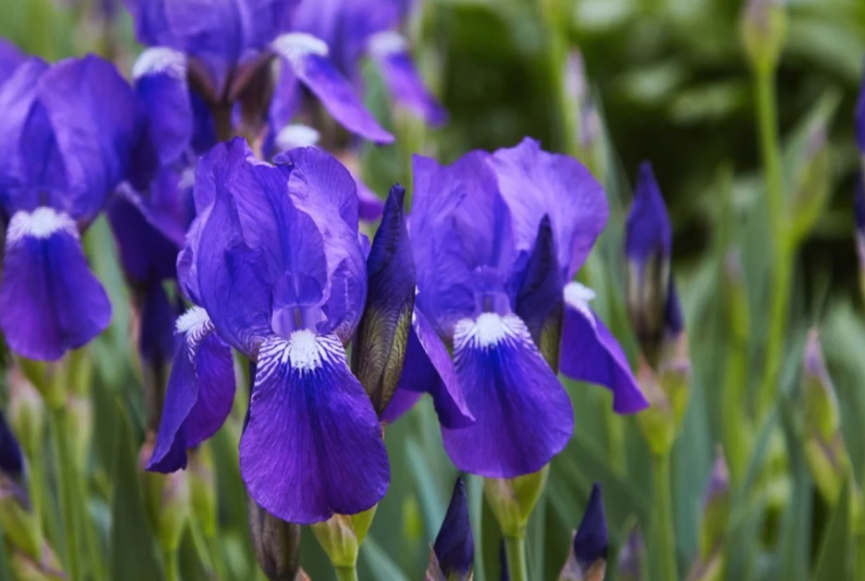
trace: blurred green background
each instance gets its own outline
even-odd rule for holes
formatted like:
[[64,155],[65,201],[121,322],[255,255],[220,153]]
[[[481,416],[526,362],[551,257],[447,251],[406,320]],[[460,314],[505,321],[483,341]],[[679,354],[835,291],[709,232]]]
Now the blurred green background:
[[[609,227],[597,248],[586,276],[599,295],[595,307],[633,355],[635,347],[623,310],[622,229],[638,162],[651,159],[670,210],[674,231],[674,265],[686,313],[693,369],[691,403],[673,455],[674,514],[679,568],[683,579],[697,553],[702,498],[716,446],[724,440],[723,396],[730,388],[730,360],[738,353],[745,365],[738,386],[747,400],[762,376],[773,259],[770,255],[752,77],[739,39],[740,2],[735,0],[427,0],[407,25],[420,67],[452,116],[450,125],[432,132],[407,119],[389,119],[401,138],[394,147],[364,149],[365,180],[380,194],[394,181],[406,182],[407,153],[424,150],[450,162],[469,149],[511,146],[527,135],[539,138],[548,150],[573,151],[567,100],[560,99],[565,74],[554,54],[563,43],[582,52],[591,93],[603,119],[602,172],[612,210]],[[801,357],[806,330],[817,325],[840,403],[842,431],[857,478],[865,467],[865,329],[853,232],[852,193],[861,158],[853,139],[853,110],[865,60],[865,3],[861,0],[790,0],[787,44],[778,71],[778,110],[787,184],[793,184],[806,162],[808,137],[824,125],[831,161],[827,202],[797,248],[780,391],[770,416],[755,429],[746,478],[735,487],[727,538],[728,579],[804,581],[854,578],[832,566],[853,559],[852,541],[837,542],[853,525],[818,495],[802,451]],[[130,338],[131,313],[107,224],[100,220],[85,240],[97,271],[110,290],[116,313],[111,331],[94,343],[93,434],[86,481],[97,546],[122,581],[161,579],[158,553],[144,517],[136,457],[143,438],[143,401]],[[632,524],[649,522],[652,500],[648,453],[633,419],[610,419],[610,396],[598,387],[568,384],[578,419],[573,442],[553,463],[547,490],[528,529],[530,579],[556,579],[593,481],[603,482],[612,546],[609,579],[616,579],[615,556]],[[432,404],[428,399],[386,432],[394,479],[361,552],[360,578],[384,581],[421,580],[457,472],[444,453]],[[184,581],[207,580],[201,554],[220,561],[225,579],[253,579],[254,564],[246,530],[246,502],[238,471],[236,445],[246,403],[241,389],[231,420],[209,446],[215,460],[220,531],[214,540],[187,531],[180,565]],[[102,23],[92,15],[98,1],[0,0],[0,33],[25,50],[52,59],[104,49]],[[480,478],[468,477],[477,552],[475,580],[499,580],[499,532],[483,500]],[[113,58],[127,72],[137,53],[128,14],[118,6]],[[302,564],[314,580],[333,578],[329,563],[307,530],[302,539]],[[373,70],[369,69],[368,103],[380,119],[388,120],[390,109]],[[731,314],[731,285],[745,292],[744,344]],[[617,452],[610,442],[616,429],[625,433],[625,447]],[[649,539],[648,570],[658,570]],[[729,268],[734,255],[742,268]]]

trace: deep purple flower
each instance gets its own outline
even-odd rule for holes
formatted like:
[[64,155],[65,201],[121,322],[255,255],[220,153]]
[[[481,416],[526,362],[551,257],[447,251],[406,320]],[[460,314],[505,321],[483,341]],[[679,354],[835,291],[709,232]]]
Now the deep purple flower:
[[137,124],[134,94],[110,63],[93,56],[63,61],[50,66],[37,58],[20,65],[0,90],[0,110],[5,111],[0,124],[0,216],[7,225],[2,284],[0,288],[0,325],[12,350],[28,358],[50,360],[60,358],[66,350],[83,346],[108,326],[111,314],[110,303],[100,283],[89,270],[78,236],[102,210],[108,194],[124,175]]
[[[539,470],[566,446],[574,427],[570,399],[551,366],[561,356],[563,369],[580,379],[602,382],[614,390],[615,410],[625,413],[637,412],[647,405],[615,340],[588,307],[585,293],[578,301],[566,300],[565,288],[584,261],[607,219],[607,204],[601,187],[580,163],[570,157],[543,152],[536,141],[528,139],[516,147],[491,153],[473,151],[450,166],[441,167],[432,160],[415,156],[414,171],[415,195],[410,230],[418,271],[417,311],[427,318],[438,335],[453,346],[456,379],[475,423],[455,430],[442,420],[445,449],[459,469],[485,476],[510,478]],[[436,386],[450,385],[446,365],[431,361],[441,380]],[[408,360],[404,376],[419,364]],[[557,332],[564,314],[564,329],[561,342]]]
[[205,309],[219,337],[254,361],[256,368],[247,424],[240,443],[240,468],[250,496],[268,512],[286,521],[305,524],[325,520],[334,513],[353,514],[370,508],[384,496],[389,480],[389,466],[378,419],[364,389],[348,368],[343,345],[353,336],[366,300],[366,271],[364,253],[359,241],[357,201],[354,182],[344,167],[326,153],[315,148],[294,149],[277,156],[275,166],[257,160],[241,139],[217,146],[198,164],[194,196],[199,215],[190,229],[189,242],[177,262],[185,294]]
[[[390,143],[394,137],[382,129],[355,94],[350,84],[328,58],[328,47],[325,42],[306,33],[298,33],[293,25],[296,0],[124,0],[133,15],[139,40],[153,47],[166,47],[180,52],[188,56],[188,71],[192,86],[208,104],[216,106],[231,105],[239,100],[245,102],[248,96],[256,104],[257,114],[265,117],[272,87],[284,84],[293,90],[298,81],[316,94],[334,118],[352,132],[378,143]],[[272,79],[271,60],[277,56],[281,57],[282,79]],[[256,95],[246,95],[247,88]]]
[[406,3],[398,0],[302,0],[297,9],[295,26],[297,30],[312,34],[326,42],[331,49],[332,59],[344,74],[357,83],[361,81],[360,65],[362,58],[369,57],[375,62],[393,99],[434,126],[447,122],[447,113],[425,87],[412,61],[407,40],[395,30],[406,14]]
[[584,574],[600,560],[606,561],[608,549],[608,534],[600,483],[595,483],[592,488],[591,494],[582,520],[573,540],[573,553],[577,563]]
[[468,502],[464,483],[462,478],[458,478],[454,487],[450,502],[445,517],[433,546],[434,563],[438,566],[428,573],[427,579],[454,581],[464,581],[472,578],[472,573],[474,558],[474,542],[470,519]]

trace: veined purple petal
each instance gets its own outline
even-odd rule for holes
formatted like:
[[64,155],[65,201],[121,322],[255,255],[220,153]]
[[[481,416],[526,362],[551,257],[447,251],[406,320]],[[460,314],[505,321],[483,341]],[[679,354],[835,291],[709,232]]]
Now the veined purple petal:
[[456,370],[468,404],[476,419],[474,425],[456,430],[442,428],[445,449],[458,469],[488,477],[511,478],[538,471],[566,446],[573,430],[574,416],[569,396],[538,350],[523,322],[517,316],[483,313],[476,320],[466,319],[457,326],[454,347]]
[[13,215],[6,234],[6,246],[3,264],[3,277],[0,283],[0,326],[11,349],[24,357],[42,360],[58,360],[65,351],[83,346],[107,327],[111,317],[111,306],[101,285],[88,268],[75,225],[71,217],[47,207],[41,207],[31,213],[21,211]]
[[135,95],[130,87],[111,63],[93,55],[82,58],[61,61],[51,66],[39,79],[38,99],[45,109],[53,129],[58,149],[62,153],[68,190],[48,192],[49,205],[67,213],[77,221],[86,224],[101,210],[110,191],[124,176],[137,132],[139,120]]
[[341,124],[353,133],[379,144],[391,143],[395,138],[382,128],[356,95],[351,85],[329,60],[327,44],[314,36],[304,33],[289,33],[278,38],[273,44],[273,49],[283,57],[299,80],[321,100],[328,112]]
[[396,31],[384,31],[374,35],[369,39],[368,52],[378,66],[389,92],[396,101],[432,125],[441,125],[447,122],[448,118],[447,112],[426,88],[409,54],[406,40]]
[[536,140],[526,138],[516,147],[497,150],[487,161],[494,170],[502,196],[506,201],[514,220],[517,245],[520,250],[530,250],[534,246],[540,222],[546,214],[550,218],[563,279],[570,280],[585,260],[608,219],[608,205],[602,187],[586,168],[572,157],[543,151]]
[[134,85],[146,119],[146,138],[156,153],[161,165],[169,164],[179,159],[190,147],[194,128],[194,120],[187,79],[187,61],[184,53],[165,47],[158,47],[145,50],[139,57],[133,68]]
[[628,414],[641,411],[650,405],[640,389],[632,373],[627,359],[620,345],[601,320],[590,308],[589,302],[594,296],[593,292],[579,283],[571,282],[565,288],[565,312],[562,335],[562,344],[560,358],[560,369],[563,374],[573,379],[603,385],[613,392],[613,408],[617,413]]
[[457,429],[471,425],[475,419],[468,407],[452,360],[446,347],[422,312],[416,308],[413,314],[411,331],[409,335],[404,367],[394,397],[382,417],[383,421],[393,422],[412,407],[423,393],[428,393],[432,397],[440,424],[446,428]]
[[626,222],[625,250],[628,258],[642,264],[656,255],[669,259],[671,251],[672,238],[670,222],[660,188],[656,180],[650,163],[645,162],[640,165],[633,201]]
[[199,61],[208,73],[211,90],[217,95],[222,95],[231,73],[237,66],[253,59],[279,34],[287,30],[296,2],[292,0],[227,0],[216,2],[212,0],[124,0],[135,21],[138,40],[151,46],[166,46],[183,52]]
[[371,508],[384,496],[389,482],[390,469],[378,419],[363,388],[348,368],[341,342],[335,335],[317,336],[307,329],[293,332],[289,340],[272,336],[263,343],[259,355],[248,424],[240,443],[240,468],[250,496],[271,514],[286,521],[307,524],[325,520],[334,514],[354,514]]
[[13,73],[17,67],[25,61],[25,57],[16,46],[4,38],[0,38],[0,85],[2,85]]
[[186,450],[196,446],[216,433],[230,412],[234,397],[235,381],[231,350],[214,331],[213,325],[203,308],[193,307],[177,320],[177,330],[182,336],[176,352],[166,394],[162,417],[153,453],[147,466],[148,470],[166,473],[186,467]]

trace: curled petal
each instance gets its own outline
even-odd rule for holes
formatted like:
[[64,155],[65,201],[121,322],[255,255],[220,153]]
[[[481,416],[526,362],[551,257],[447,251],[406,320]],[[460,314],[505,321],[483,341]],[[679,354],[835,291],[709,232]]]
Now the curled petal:
[[456,430],[442,428],[445,450],[459,469],[487,477],[512,478],[538,471],[566,446],[573,430],[573,412],[569,396],[535,345],[524,323],[516,316],[485,313],[474,320],[466,319],[457,324],[454,350],[457,373],[469,407],[477,420],[472,426]]
[[326,43],[311,35],[304,33],[290,33],[281,36],[274,41],[273,49],[282,56],[297,78],[302,83],[320,99],[330,114],[351,132],[379,144],[393,143],[394,137],[382,128],[356,95],[351,85],[340,73],[328,57],[328,48]]
[[230,412],[234,397],[235,381],[231,350],[214,331],[213,325],[202,308],[194,306],[177,320],[177,330],[181,335],[170,376],[154,451],[147,466],[148,470],[167,473],[186,467],[187,459],[186,450],[196,446],[213,435],[222,425]]
[[83,346],[108,327],[111,316],[111,307],[104,289],[88,268],[72,217],[41,206],[32,213],[21,211],[12,216],[6,235],[6,247],[0,286],[0,325],[9,345],[14,352],[31,359],[52,360],[59,359],[65,351]]
[[240,443],[240,468],[250,496],[271,514],[289,522],[308,524],[325,520],[335,513],[350,515],[372,508],[384,495],[390,479],[390,469],[378,419],[362,386],[349,370],[341,342],[336,335],[318,336],[307,330],[294,331],[289,340],[273,336],[266,340],[260,349],[247,427]]
[[433,399],[434,405],[441,425],[446,428],[457,429],[471,425],[475,419],[468,407],[452,360],[446,347],[422,312],[415,308],[406,353],[405,364],[393,399],[386,409],[382,419],[392,423],[412,407],[423,393],[429,393]]
[[613,391],[613,405],[615,412],[623,414],[636,413],[646,408],[649,404],[639,387],[632,373],[627,359],[620,345],[601,320],[589,307],[588,300],[594,296],[592,292],[578,283],[572,282],[565,288],[565,309],[560,360],[561,372],[572,379],[600,384]]
[[426,88],[409,54],[407,43],[401,35],[393,31],[383,31],[372,36],[369,41],[369,54],[378,66],[387,87],[394,99],[432,125],[441,125],[447,122],[448,118],[447,112]]

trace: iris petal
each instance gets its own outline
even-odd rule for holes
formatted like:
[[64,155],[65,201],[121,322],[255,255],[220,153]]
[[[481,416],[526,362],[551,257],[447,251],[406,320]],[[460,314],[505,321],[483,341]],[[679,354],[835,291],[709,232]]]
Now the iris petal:
[[454,353],[457,373],[468,405],[477,419],[473,425],[458,430],[442,429],[446,451],[459,469],[488,477],[511,478],[538,471],[566,446],[573,430],[573,412],[569,396],[535,345],[524,323],[516,316],[485,313],[475,320],[465,319],[456,328]]
[[259,355],[248,424],[240,443],[240,467],[249,495],[271,514],[286,521],[304,524],[325,520],[335,513],[354,514],[371,508],[384,496],[389,482],[390,470],[381,430],[376,414],[362,386],[349,370],[341,342],[335,335],[315,336],[310,330],[295,331],[289,340],[273,336],[263,343]]
[[636,413],[648,407],[648,402],[639,387],[632,373],[627,359],[619,343],[597,315],[589,308],[587,300],[578,296],[577,290],[586,288],[576,283],[570,283],[566,288],[565,314],[563,326],[560,365],[561,373],[573,379],[603,385],[613,392],[613,406],[615,411],[623,414]]
[[111,307],[104,289],[89,269],[72,218],[43,206],[32,213],[18,212],[12,217],[7,232],[2,282],[0,282],[0,325],[12,350],[21,355],[32,359],[53,360],[60,358],[65,351],[83,346],[109,326],[111,315]]

